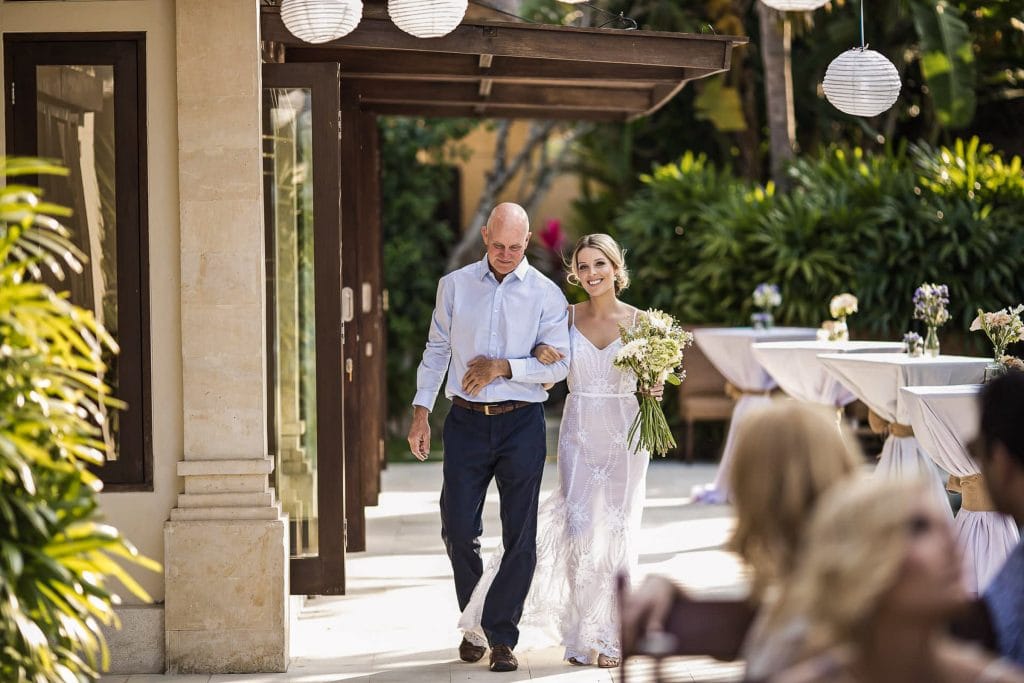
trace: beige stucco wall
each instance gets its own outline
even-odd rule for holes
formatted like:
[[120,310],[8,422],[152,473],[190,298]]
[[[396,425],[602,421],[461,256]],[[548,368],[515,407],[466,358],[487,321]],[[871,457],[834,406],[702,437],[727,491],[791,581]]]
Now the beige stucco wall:
[[[461,142],[472,150],[472,155],[467,161],[458,163],[461,169],[461,209],[463,222],[469,221],[476,209],[486,181],[486,174],[493,168],[496,133],[494,127],[478,126]],[[561,174],[554,179],[546,196],[532,213],[531,222],[534,232],[542,229],[550,219],[560,219],[564,230],[568,225],[571,212],[572,201],[579,196],[579,178],[572,174]],[[509,136],[507,158],[511,159],[522,147],[529,133],[530,121],[514,121]],[[522,198],[518,190],[522,187],[521,173],[508,184],[508,189],[499,197],[499,201],[516,201]],[[462,225],[463,230],[470,226]]]
[[[119,528],[146,555],[163,563],[163,528],[181,485],[175,469],[183,451],[181,334],[180,323],[180,267],[176,67],[175,58],[175,12],[173,0],[77,0],[69,2],[0,2],[0,32],[81,32],[142,31],[146,32],[147,122],[151,338],[152,427],[154,483],[152,492],[103,494],[100,501],[107,520]],[[131,571],[155,600],[163,601],[164,581],[161,575],[136,569]],[[3,110],[0,106],[0,130],[4,130]],[[129,595],[123,595],[126,603],[138,602]]]

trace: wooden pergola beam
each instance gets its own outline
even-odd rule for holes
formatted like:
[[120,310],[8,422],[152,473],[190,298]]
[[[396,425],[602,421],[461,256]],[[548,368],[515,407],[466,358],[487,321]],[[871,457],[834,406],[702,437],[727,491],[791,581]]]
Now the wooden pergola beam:
[[345,48],[295,47],[287,49],[287,62],[341,62],[344,77],[439,81],[477,80],[485,78],[498,82],[541,83],[548,81],[592,83],[595,88],[606,82],[611,87],[647,87],[652,83],[666,83],[677,84],[681,81],[699,78],[719,71],[711,68],[650,66],[601,62],[557,61],[543,59],[506,57],[491,61],[489,67],[481,67],[478,56],[418,51],[401,52]]
[[364,105],[364,109],[378,115],[426,117],[493,118],[544,120],[567,120],[576,121],[583,120],[608,122],[625,121],[629,118],[629,112],[621,111],[606,111],[590,110],[586,116],[581,116],[580,109],[541,108],[524,105],[514,106],[486,104],[471,105],[433,102],[435,103],[381,103]]
[[596,110],[631,112],[646,110],[654,104],[649,90],[624,89],[618,90],[560,86],[535,86],[501,83],[493,83],[485,96],[479,86],[473,83],[428,83],[420,81],[386,81],[353,79],[349,82],[356,83],[360,106],[377,103],[434,103],[450,105],[471,105],[487,104],[526,107],[537,109],[552,107],[563,109]]
[[[745,37],[731,36],[681,34],[647,31],[619,31],[604,29],[571,28],[545,25],[491,22],[476,24],[462,24],[444,37],[424,39],[405,34],[388,20],[364,18],[353,32],[323,46],[400,51],[433,51],[477,55],[489,54],[498,57],[530,57],[566,62],[576,61],[591,62],[597,54],[605,61],[613,63],[684,68],[689,67],[717,70],[727,68],[732,46],[748,42]],[[288,46],[305,45],[286,29],[279,14],[265,7],[261,14],[263,40],[280,42]]]

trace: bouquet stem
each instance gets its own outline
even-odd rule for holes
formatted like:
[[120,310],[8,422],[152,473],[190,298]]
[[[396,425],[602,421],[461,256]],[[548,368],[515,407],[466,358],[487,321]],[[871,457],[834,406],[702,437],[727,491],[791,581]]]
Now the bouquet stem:
[[661,403],[654,397],[643,392],[639,396],[639,410],[628,434],[628,440],[636,453],[646,450],[651,454],[663,456],[671,449],[677,446],[661,407]]

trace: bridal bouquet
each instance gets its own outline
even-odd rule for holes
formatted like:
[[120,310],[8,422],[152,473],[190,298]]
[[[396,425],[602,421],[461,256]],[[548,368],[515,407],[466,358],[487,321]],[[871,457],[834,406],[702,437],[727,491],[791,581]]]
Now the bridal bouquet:
[[648,393],[650,388],[657,384],[669,383],[678,386],[685,377],[685,371],[680,369],[683,357],[683,349],[694,341],[692,334],[683,330],[672,316],[656,309],[651,309],[639,317],[636,323],[628,328],[620,324],[620,332],[623,344],[613,359],[614,367],[633,373],[637,379],[640,405],[640,410],[628,433],[628,440],[636,452],[646,451],[663,455],[676,445],[658,399]]

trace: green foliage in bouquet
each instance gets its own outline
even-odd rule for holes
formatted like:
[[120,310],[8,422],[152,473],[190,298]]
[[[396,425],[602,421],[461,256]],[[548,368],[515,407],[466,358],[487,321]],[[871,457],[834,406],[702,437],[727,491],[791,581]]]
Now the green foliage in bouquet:
[[[108,655],[100,627],[117,623],[112,607],[118,600],[107,585],[112,576],[144,601],[149,596],[113,558],[124,559],[159,572],[159,565],[140,556],[115,528],[99,522],[97,494],[102,485],[86,466],[102,464],[112,446],[103,440],[99,424],[116,404],[103,380],[102,349],[116,350],[115,342],[89,311],[75,306],[41,280],[44,269],[49,277],[63,278],[66,268],[80,272],[82,256],[54,216],[68,215],[65,209],[40,201],[37,188],[12,183],[0,190],[0,543],[0,681],[63,682],[94,680],[107,665]],[[67,173],[62,169],[38,160],[7,158],[0,167],[6,177]]]
[[817,156],[798,159],[789,169],[794,189],[786,196],[777,195],[771,185],[763,186],[738,179],[692,153],[643,177],[644,188],[627,203],[615,222],[614,235],[629,250],[634,277],[626,299],[664,309],[686,324],[745,324],[751,313],[750,291],[760,282],[779,282],[784,303],[775,313],[776,323],[817,326],[828,314],[827,303],[836,292],[849,291],[859,298],[858,332],[893,337],[905,330],[912,314],[911,294],[921,282],[940,281],[949,285],[953,324],[965,332],[978,307],[991,311],[1019,298],[1024,288],[1024,272],[1018,267],[1024,255],[1024,176],[1019,158],[1005,159],[974,138],[941,148],[919,145],[890,153],[866,154],[859,149],[831,148]]

